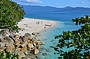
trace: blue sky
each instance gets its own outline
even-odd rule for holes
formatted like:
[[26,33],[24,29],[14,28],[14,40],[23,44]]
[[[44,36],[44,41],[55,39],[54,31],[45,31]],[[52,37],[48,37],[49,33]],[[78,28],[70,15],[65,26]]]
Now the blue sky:
[[14,1],[18,3],[18,4],[27,5],[34,5],[47,6],[57,7],[62,8],[67,6],[76,7],[89,7],[90,9],[90,0],[12,0]]

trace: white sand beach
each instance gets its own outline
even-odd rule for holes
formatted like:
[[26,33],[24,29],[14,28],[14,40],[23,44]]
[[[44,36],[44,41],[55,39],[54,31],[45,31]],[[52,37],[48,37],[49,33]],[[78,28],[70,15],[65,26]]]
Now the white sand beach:
[[21,28],[21,30],[19,30],[19,34],[22,35],[24,35],[26,33],[31,33],[29,34],[34,33],[38,33],[45,30],[49,29],[53,27],[57,24],[58,24],[58,22],[49,20],[45,20],[35,19],[29,18],[25,18],[21,20],[18,24],[19,28]]

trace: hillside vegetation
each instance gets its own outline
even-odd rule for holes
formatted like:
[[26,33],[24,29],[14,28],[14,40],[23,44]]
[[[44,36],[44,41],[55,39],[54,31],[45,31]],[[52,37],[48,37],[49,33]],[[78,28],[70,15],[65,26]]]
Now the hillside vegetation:
[[22,19],[23,19],[25,13],[22,7],[17,4],[17,3],[10,0],[0,0],[0,29],[7,29],[14,30],[18,30],[17,22],[21,20]]

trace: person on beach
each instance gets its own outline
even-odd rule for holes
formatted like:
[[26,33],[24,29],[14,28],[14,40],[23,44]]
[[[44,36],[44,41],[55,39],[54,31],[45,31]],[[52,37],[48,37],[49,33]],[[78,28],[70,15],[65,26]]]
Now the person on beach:
[[35,23],[37,24],[41,23],[39,22],[39,21]]

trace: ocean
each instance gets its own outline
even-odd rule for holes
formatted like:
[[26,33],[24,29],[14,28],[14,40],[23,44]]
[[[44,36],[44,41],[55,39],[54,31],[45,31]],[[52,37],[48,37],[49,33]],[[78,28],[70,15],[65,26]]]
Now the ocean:
[[[51,29],[47,30],[49,31],[44,32],[41,34],[42,38],[41,38],[43,42],[44,40],[45,44],[46,45],[41,46],[44,48],[42,49],[41,50],[39,56],[41,56],[37,59],[58,59],[59,54],[58,56],[58,54],[53,54],[57,51],[54,51],[54,49],[50,47],[52,46],[56,46],[58,41],[59,40],[56,40],[54,39],[56,35],[62,34],[64,30],[65,31],[68,31],[77,30],[81,27],[78,25],[77,26],[72,22],[72,18],[79,17],[83,16],[88,15],[90,16],[90,8],[77,7],[75,8],[72,7],[58,8],[46,6],[24,6],[24,11],[25,9],[26,15],[23,17],[33,18],[40,19],[44,20],[42,19],[47,20],[51,20],[60,22],[60,24],[59,24],[55,27]],[[45,56],[41,54],[43,53],[47,53],[49,54]],[[66,50],[65,47],[64,50]]]

